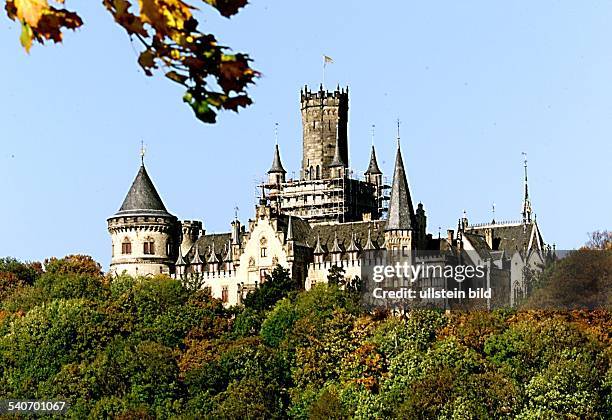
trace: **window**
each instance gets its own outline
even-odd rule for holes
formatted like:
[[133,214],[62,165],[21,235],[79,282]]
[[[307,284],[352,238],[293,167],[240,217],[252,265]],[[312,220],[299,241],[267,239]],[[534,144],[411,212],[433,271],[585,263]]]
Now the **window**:
[[228,286],[223,286],[222,290],[222,294],[221,299],[223,303],[227,303],[229,299]]
[[124,255],[131,254],[132,250],[131,249],[131,243],[129,239],[127,238],[125,238],[122,244],[122,254]]
[[266,269],[260,269],[260,284],[262,284],[267,280],[268,270]]
[[155,248],[153,239],[149,238],[147,238],[144,243],[143,246],[143,253],[146,255],[151,255],[155,253]]
[[266,247],[262,247],[261,249],[260,247],[260,256],[262,257],[266,257],[267,255],[267,249]]
[[316,179],[320,179],[320,167],[318,164],[316,167]]

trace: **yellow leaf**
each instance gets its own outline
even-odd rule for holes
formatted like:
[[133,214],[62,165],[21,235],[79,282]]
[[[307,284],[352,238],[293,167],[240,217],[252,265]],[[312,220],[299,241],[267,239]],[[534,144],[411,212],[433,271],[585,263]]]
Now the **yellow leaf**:
[[22,23],[22,30],[20,38],[20,41],[22,45],[26,50],[28,54],[32,44],[33,34],[31,27],[26,23]]
[[41,17],[45,12],[49,10],[49,6],[46,0],[15,0],[14,5],[17,10],[17,16],[21,21],[27,23],[31,29],[31,27],[36,27]]

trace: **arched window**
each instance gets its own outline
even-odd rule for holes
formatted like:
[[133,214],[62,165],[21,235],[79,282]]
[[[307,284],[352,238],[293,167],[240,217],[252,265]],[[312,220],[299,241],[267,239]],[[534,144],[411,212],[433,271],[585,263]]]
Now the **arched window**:
[[320,173],[320,167],[318,164],[316,167],[316,179],[320,179],[321,174]]
[[171,240],[168,240],[166,244],[166,255],[171,257],[172,253],[173,244]]
[[131,246],[131,241],[127,237],[123,239],[122,246],[122,254],[125,255],[131,254],[132,251]]
[[146,255],[151,255],[155,253],[154,239],[150,238],[146,238],[144,243],[143,246],[143,253]]
[[309,179],[312,180],[314,175],[313,176],[314,172],[314,168],[311,166],[309,171],[310,175]]

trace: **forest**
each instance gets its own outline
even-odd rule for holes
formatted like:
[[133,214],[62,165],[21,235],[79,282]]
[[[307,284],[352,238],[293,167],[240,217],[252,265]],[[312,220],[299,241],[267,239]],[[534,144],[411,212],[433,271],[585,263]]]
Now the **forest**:
[[[519,419],[612,419],[612,325],[610,291],[612,272],[612,251],[584,248],[546,266],[531,297],[517,309],[471,312],[414,310],[402,316],[363,312],[357,289],[337,278],[306,291],[293,284],[286,270],[278,266],[261,287],[247,297],[242,307],[225,308],[220,301],[167,277],[141,278],[105,276],[99,264],[87,256],[73,255],[37,263],[0,258],[0,399],[47,399],[68,401],[67,418],[111,418],[126,419],[171,418],[257,419],[261,418],[332,419],[365,418],[464,419],[514,418]],[[555,310],[555,304],[576,309]]]

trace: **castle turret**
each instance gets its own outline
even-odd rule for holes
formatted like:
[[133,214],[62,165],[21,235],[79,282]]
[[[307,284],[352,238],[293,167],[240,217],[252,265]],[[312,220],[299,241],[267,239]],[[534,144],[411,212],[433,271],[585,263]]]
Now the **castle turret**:
[[137,175],[130,188],[118,212],[108,219],[108,228],[112,241],[112,257],[110,267],[110,272],[117,275],[125,272],[134,276],[142,276],[153,275],[162,273],[169,274],[174,271],[174,263],[178,255],[178,222],[176,217],[167,211],[142,162]]
[[334,156],[337,141],[339,144],[339,156],[346,167],[349,163],[347,130],[348,116],[348,90],[338,88],[333,92],[327,91],[321,86],[318,92],[311,92],[306,86],[301,93],[301,105],[303,132],[303,151],[301,179],[326,179],[331,177],[330,165]]
[[277,143],[275,146],[275,150],[272,165],[268,172],[268,184],[277,186],[285,181],[286,170],[283,167],[280,156],[279,147]]
[[416,227],[416,220],[401,153],[398,132],[398,141],[393,181],[391,191],[389,206],[387,225],[385,231],[385,244],[387,249],[395,251],[405,251],[415,249],[416,245],[414,235]]

